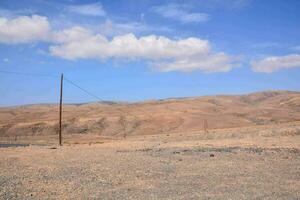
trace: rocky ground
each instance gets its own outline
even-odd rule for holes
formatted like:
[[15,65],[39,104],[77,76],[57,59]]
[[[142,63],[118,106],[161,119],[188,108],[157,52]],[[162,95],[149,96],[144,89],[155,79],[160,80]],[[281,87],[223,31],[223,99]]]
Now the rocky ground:
[[73,144],[68,141],[63,147],[49,146],[35,146],[12,148],[0,148],[0,199],[300,199],[300,128],[299,123],[290,123],[285,125],[269,126],[260,126],[210,131],[209,133],[199,132],[179,133],[129,137],[125,139],[105,140],[92,143]]

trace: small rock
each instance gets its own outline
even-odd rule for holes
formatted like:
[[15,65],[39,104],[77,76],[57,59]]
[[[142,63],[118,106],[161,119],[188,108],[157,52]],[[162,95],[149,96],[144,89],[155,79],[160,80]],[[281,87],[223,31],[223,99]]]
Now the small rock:
[[214,157],[215,155],[214,154],[210,154],[210,157]]

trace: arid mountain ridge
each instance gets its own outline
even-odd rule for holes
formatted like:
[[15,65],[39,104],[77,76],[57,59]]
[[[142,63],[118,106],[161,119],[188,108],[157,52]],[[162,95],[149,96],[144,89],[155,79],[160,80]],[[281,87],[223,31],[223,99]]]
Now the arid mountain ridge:
[[[138,135],[180,132],[197,131],[203,130],[206,125],[208,130],[215,129],[282,123],[296,121],[300,121],[300,92],[286,91],[268,91],[241,95],[225,95],[182,98],[173,98],[161,100],[154,100],[137,103],[102,102],[82,104],[66,104],[63,108],[63,132],[66,134],[96,134],[106,136],[120,136],[124,134],[129,135]],[[58,105],[50,104],[38,104],[31,105],[0,108],[0,136],[27,135],[50,135],[57,134],[58,120]]]

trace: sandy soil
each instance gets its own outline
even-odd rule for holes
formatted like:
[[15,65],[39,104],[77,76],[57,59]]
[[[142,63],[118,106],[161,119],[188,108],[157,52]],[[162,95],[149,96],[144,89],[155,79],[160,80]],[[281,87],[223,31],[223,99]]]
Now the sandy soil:
[[[202,132],[181,132],[169,134],[138,136],[132,136],[125,139],[99,139],[92,143],[79,140],[65,140],[64,147],[46,146],[36,146],[13,148],[0,148],[0,199],[7,199],[300,199],[300,127],[299,122],[278,125],[246,127],[242,128],[213,130],[208,133]],[[74,144],[79,141],[83,144]]]

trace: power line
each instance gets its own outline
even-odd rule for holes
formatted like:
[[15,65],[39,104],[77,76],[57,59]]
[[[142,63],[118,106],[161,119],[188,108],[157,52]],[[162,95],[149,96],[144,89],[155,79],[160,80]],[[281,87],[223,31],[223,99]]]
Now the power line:
[[[40,77],[44,77],[59,78],[59,76],[57,75],[44,74],[34,73],[28,73],[12,71],[0,70],[0,73],[9,74],[18,75],[29,76]],[[69,79],[65,77],[62,79],[64,80],[82,91],[92,97],[98,100],[103,102],[104,100],[96,95],[92,93],[75,83]],[[126,110],[119,107],[116,107],[116,109],[129,115],[133,117],[137,120],[138,119],[137,115],[134,114],[127,111]]]
[[[9,74],[18,75],[29,76],[40,77],[44,77],[59,78],[59,76],[57,75],[44,74],[36,73],[29,73],[13,71],[0,70],[0,73]],[[82,91],[92,97],[100,101],[105,101],[105,100],[92,93],[75,83],[69,79],[65,77],[64,76],[64,80],[66,80],[66,81]],[[117,108],[119,111],[127,113],[129,115],[136,117],[136,116],[120,108]]]
[[[81,90],[92,97],[96,98],[96,99],[101,101],[104,102],[105,100],[101,98],[100,98],[96,95],[95,95],[83,88],[77,84],[70,80],[65,77],[64,76],[64,80],[65,80],[69,83]],[[134,117],[135,118],[137,118],[137,116],[128,112],[121,108],[116,107],[116,109],[122,112],[124,112],[128,115],[130,115]]]
[[65,80],[69,83],[81,90],[87,94],[97,99],[97,100],[104,101],[104,100],[95,95],[83,88],[76,84],[72,81],[68,79],[65,77],[64,76],[64,80]]
[[[50,77],[55,78],[53,77],[57,78],[60,76],[56,75],[42,74],[34,73],[28,73],[12,71],[0,70],[0,73],[8,74],[21,75],[27,76],[44,77]],[[64,79],[65,80],[71,84],[94,98],[98,99],[96,100],[104,101],[104,100],[95,95],[83,88],[76,84],[72,81],[68,79],[65,76]]]
[[[66,80],[66,81],[74,86],[87,94],[92,97],[95,98],[100,101],[104,102],[105,100],[90,92],[85,89],[72,81],[65,77],[64,76],[64,80]],[[137,117],[129,113],[124,110],[123,110],[120,108],[115,108],[122,112],[126,112],[129,116],[130,115],[135,117]]]
[[22,72],[10,71],[0,70],[0,73],[9,74],[19,75],[28,76],[43,77],[48,77],[57,78],[60,76],[47,74],[31,73],[26,73]]
[[[93,94],[80,86],[72,81],[65,77],[64,76],[64,80],[67,80],[65,81],[71,84],[77,88],[84,92],[90,96],[96,98],[98,100],[103,101],[101,102],[106,101],[100,98],[96,95]],[[136,119],[137,121],[138,117],[138,116],[127,111],[126,110],[119,107],[115,107],[115,109],[119,110],[122,113],[126,113],[129,117],[129,115]],[[115,132],[119,131],[117,129],[113,129],[114,133]],[[127,134],[125,133],[124,133],[125,135]],[[124,128],[126,129],[126,127]],[[124,131],[126,132],[126,130]]]

